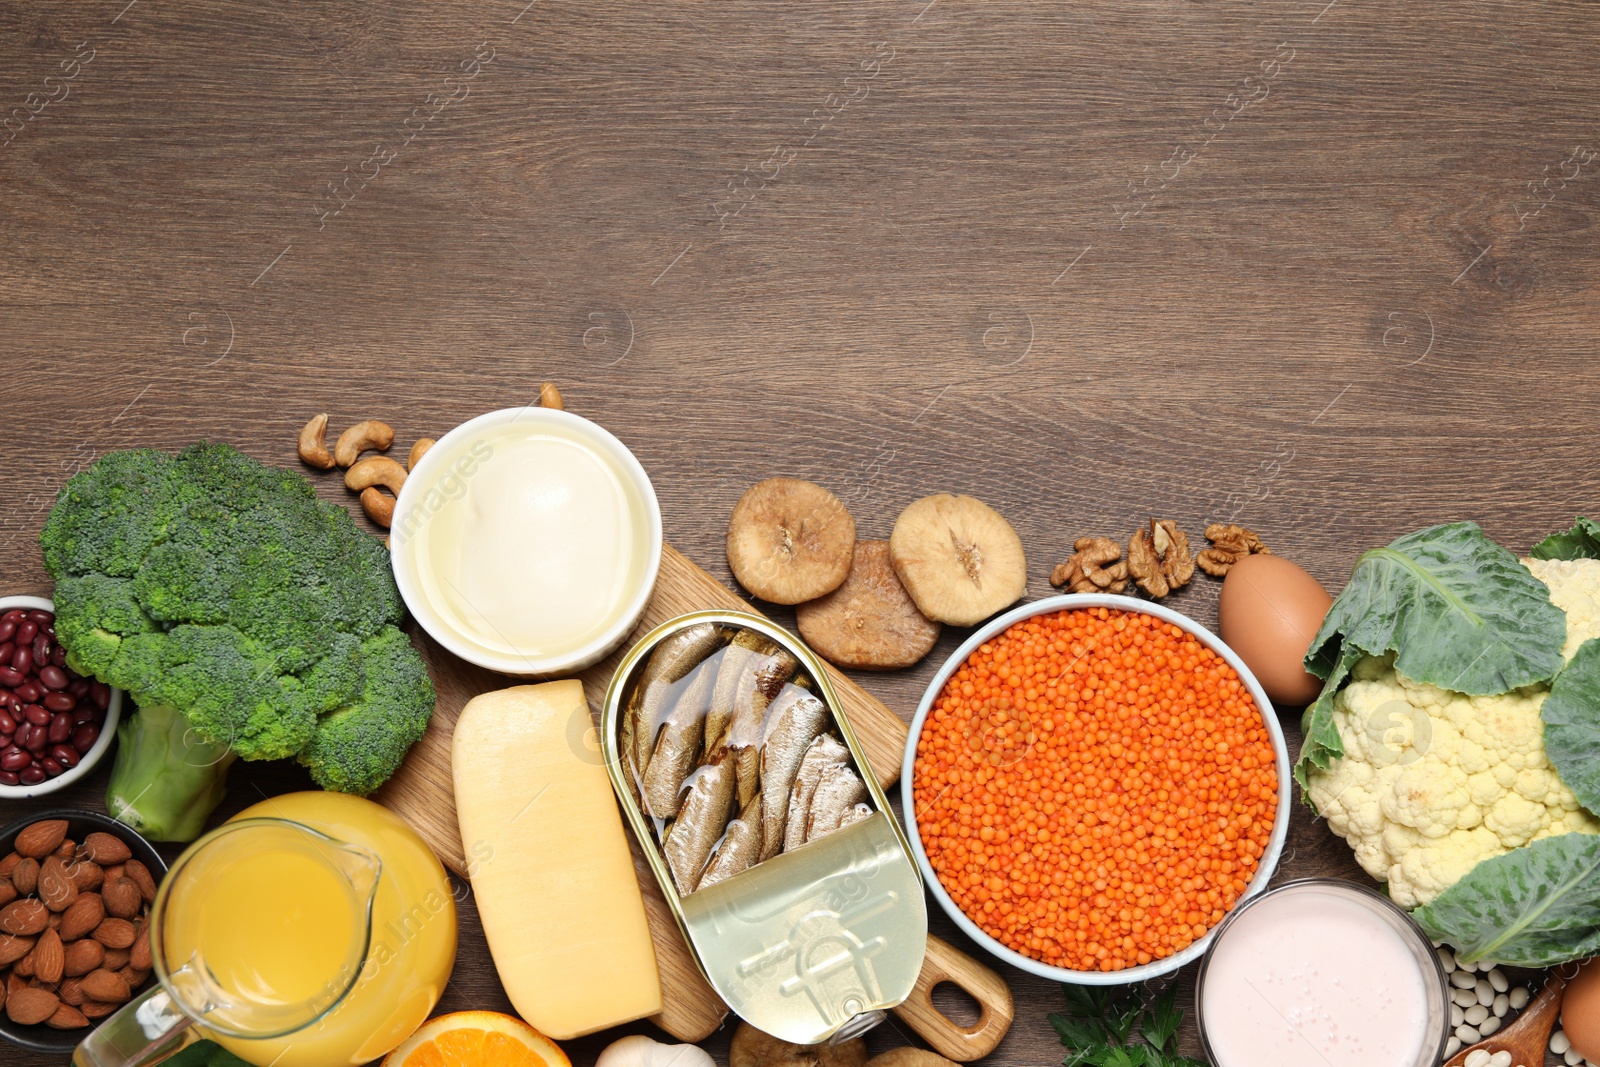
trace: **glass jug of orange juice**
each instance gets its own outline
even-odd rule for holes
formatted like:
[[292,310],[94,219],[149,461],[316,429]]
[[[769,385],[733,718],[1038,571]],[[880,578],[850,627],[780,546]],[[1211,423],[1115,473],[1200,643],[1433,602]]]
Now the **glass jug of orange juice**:
[[265,800],[193,843],[174,864],[158,892],[149,916],[153,965],[160,984],[102,1023],[75,1051],[73,1067],[149,1067],[201,1038],[212,1039],[256,1067],[353,1067],[390,1052],[426,1019],[440,996],[454,964],[457,932],[455,904],[444,869],[427,845],[397,816],[368,800],[332,792],[305,792]]

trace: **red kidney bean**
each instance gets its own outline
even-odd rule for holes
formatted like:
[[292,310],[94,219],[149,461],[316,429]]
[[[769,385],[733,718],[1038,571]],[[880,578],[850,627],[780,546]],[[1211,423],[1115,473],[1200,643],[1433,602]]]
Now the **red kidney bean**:
[[36,681],[28,680],[16,688],[15,692],[20,703],[35,703],[42,696],[43,690]]
[[44,695],[41,702],[48,710],[61,713],[73,711],[77,703],[69,694],[62,692],[49,692]]
[[8,641],[0,644],[0,664],[9,664],[10,659],[16,647],[14,642]]
[[17,623],[10,621],[0,622],[0,642],[10,641],[12,638],[17,628]]
[[30,619],[19,624],[16,631],[16,641],[19,645],[32,643],[38,632],[38,624]]
[[106,684],[97,680],[90,683],[89,694],[92,701],[101,711],[107,710],[110,700],[110,687]]
[[0,734],[10,734],[15,732],[17,724],[16,720],[8,713],[4,711],[0,711]]
[[28,704],[23,707],[22,712],[27,721],[33,725],[44,726],[48,725],[52,717],[48,710],[37,704]]
[[66,653],[63,647],[59,645],[55,645],[52,650],[50,656],[50,663],[55,666],[61,668],[65,668],[66,662]]
[[88,681],[74,676],[67,672],[70,680],[66,691],[75,698],[80,699],[86,697],[89,691],[89,685]]
[[45,751],[49,746],[48,729],[47,727],[30,724],[30,733],[26,743],[23,747],[37,756]]
[[11,687],[19,687],[25,682],[26,674],[7,665],[0,665],[0,685]]
[[0,770],[0,783],[9,786],[16,786],[20,784],[20,778],[16,772]]
[[14,733],[6,733],[0,732],[0,751],[15,746],[15,737]]
[[43,769],[37,766],[30,766],[19,772],[19,779],[22,785],[36,785],[46,780],[47,776]]
[[0,755],[0,769],[11,771],[18,771],[31,764],[32,758],[30,754],[20,747],[15,747],[6,748]]
[[49,750],[48,755],[64,767],[69,769],[77,765],[80,759],[80,754],[68,744],[55,744]]
[[23,609],[12,609],[0,615],[0,622],[10,622],[15,624],[19,624],[25,620],[27,616],[27,611]]
[[46,773],[47,777],[56,777],[60,775],[64,769],[60,763],[52,758],[45,756],[38,761],[36,765]]
[[[87,753],[94,745],[100,736],[100,725],[93,723],[82,723],[75,727],[71,736],[71,746],[81,753]],[[1,768],[4,763],[0,763]]]
[[40,609],[35,609],[30,612],[29,618],[37,623],[41,626],[53,625],[55,619],[55,615],[52,611]]
[[40,664],[48,663],[56,646],[47,636],[41,634],[35,637],[32,646],[34,661]]
[[68,689],[69,681],[64,671],[57,667],[51,666],[44,666],[39,670],[38,675],[39,680],[47,689],[60,691]]
[[25,675],[29,673],[33,666],[33,655],[31,646],[25,645],[19,645],[14,651],[11,658],[11,664],[12,669]]
[[51,718],[48,729],[48,740],[53,745],[65,743],[70,737],[73,727],[70,716],[64,713],[59,713]]

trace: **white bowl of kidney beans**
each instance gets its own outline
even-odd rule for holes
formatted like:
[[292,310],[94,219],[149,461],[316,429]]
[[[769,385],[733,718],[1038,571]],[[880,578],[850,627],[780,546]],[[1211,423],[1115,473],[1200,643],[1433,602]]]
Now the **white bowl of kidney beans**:
[[26,798],[56,791],[87,775],[105,755],[113,740],[123,700],[121,691],[78,675],[65,665],[64,651],[55,639],[53,603],[47,598],[17,595],[0,597],[0,798]]

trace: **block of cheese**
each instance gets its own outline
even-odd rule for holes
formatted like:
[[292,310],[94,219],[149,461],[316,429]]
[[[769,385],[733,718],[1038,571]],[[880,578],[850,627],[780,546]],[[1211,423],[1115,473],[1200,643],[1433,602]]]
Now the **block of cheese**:
[[585,743],[590,717],[579,680],[513,687],[476,696],[460,712],[452,741],[452,769],[459,825],[474,894],[494,964],[512,1004],[524,1020],[549,1037],[564,1040],[658,1013],[662,997],[653,945],[620,814],[601,757]]

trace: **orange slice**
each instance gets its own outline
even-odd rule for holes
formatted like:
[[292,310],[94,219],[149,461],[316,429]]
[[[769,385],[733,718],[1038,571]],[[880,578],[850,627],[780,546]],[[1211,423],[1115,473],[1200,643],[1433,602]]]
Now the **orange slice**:
[[483,1011],[464,1011],[445,1015],[429,1020],[384,1059],[382,1067],[571,1067],[568,1057],[555,1043],[521,1020],[506,1014]]

